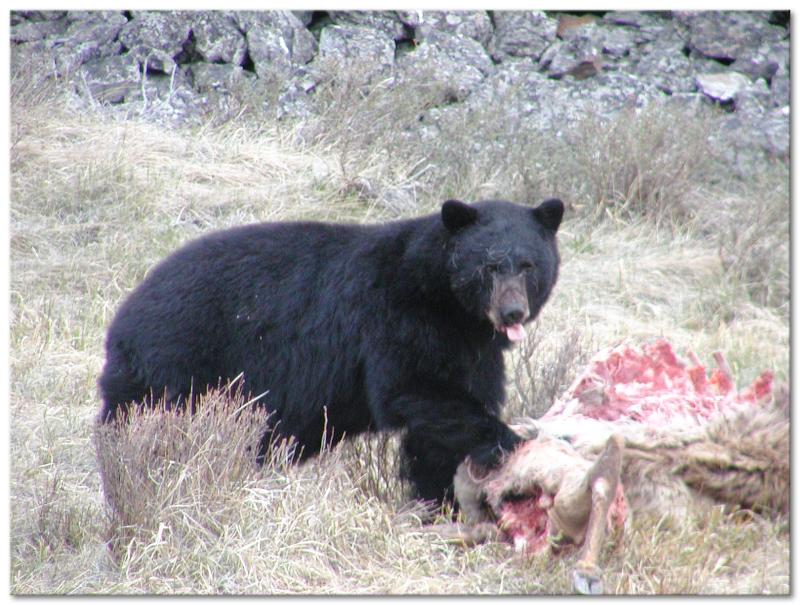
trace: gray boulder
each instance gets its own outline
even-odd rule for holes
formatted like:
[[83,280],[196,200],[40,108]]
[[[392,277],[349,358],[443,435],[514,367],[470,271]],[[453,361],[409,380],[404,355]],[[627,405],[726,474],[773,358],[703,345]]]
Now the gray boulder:
[[313,11],[307,10],[295,10],[291,11],[300,21],[306,27],[310,25],[313,19]]
[[406,82],[424,79],[426,83],[439,87],[443,92],[443,102],[463,101],[474,90],[478,87],[485,77],[494,71],[494,65],[483,47],[478,41],[459,34],[450,34],[431,31],[415,50],[404,55],[397,60],[396,83],[401,86]]
[[494,36],[490,44],[490,51],[493,58],[497,61],[502,61],[507,57],[530,57],[537,61],[542,54],[556,39],[556,31],[558,24],[556,20],[547,16],[543,11],[494,11],[493,18],[495,26]]
[[287,81],[279,95],[275,114],[276,119],[293,118],[308,118],[314,114],[314,105],[312,95],[323,76],[311,65],[299,67],[296,71],[294,77]]
[[651,39],[651,34],[656,34],[660,32],[664,26],[666,16],[664,11],[611,11],[602,16],[602,21],[609,24],[630,27],[646,34],[644,38]]
[[493,36],[494,30],[492,22],[486,11],[429,11],[411,11],[401,14],[404,18],[404,22],[413,26],[415,40],[420,41],[427,39],[433,33],[455,34],[478,41],[484,48],[488,48]]
[[762,119],[760,125],[760,131],[763,136],[761,147],[767,152],[769,156],[783,159],[789,161],[791,153],[791,143],[790,110],[789,105],[781,108],[772,108]]
[[175,69],[176,64],[175,59],[188,41],[191,30],[191,22],[187,14],[179,11],[138,11],[133,14],[133,18],[122,26],[119,32],[119,40],[128,50],[128,54],[139,62],[149,70],[158,71],[169,74]]
[[636,52],[639,33],[636,28],[616,26],[596,20],[562,30],[560,37],[542,55],[538,61],[549,76],[559,78],[569,74],[579,79],[595,75],[602,69],[618,69],[630,56]]
[[201,11],[192,14],[191,27],[195,42],[195,50],[206,63],[226,63],[238,66],[242,64],[247,54],[247,43],[233,14],[216,11]]
[[677,93],[691,93],[696,91],[696,85],[694,64],[683,52],[685,41],[673,25],[665,25],[652,41],[638,46],[632,54],[630,64],[625,68],[644,80],[649,81],[660,90],[670,95]]
[[247,47],[256,72],[261,77],[288,77],[298,65],[302,65],[311,61],[317,50],[317,43],[314,37],[292,11],[239,12],[237,18],[241,28],[246,32]]
[[394,65],[395,47],[394,39],[385,31],[368,27],[353,25],[332,25],[323,29],[320,36],[318,61],[322,63],[334,63],[342,65],[355,65],[371,74],[385,74]]
[[506,61],[497,68],[496,72],[484,80],[480,88],[466,100],[465,105],[475,110],[488,107],[497,107],[525,118],[527,124],[534,126],[538,130],[555,136],[587,116],[594,115],[611,118],[625,108],[642,107],[652,100],[663,96],[656,88],[642,81],[634,75],[621,72],[603,72],[589,79],[579,80],[574,78],[554,79],[536,69],[534,65],[524,60]]
[[790,79],[788,76],[781,75],[772,77],[769,85],[772,97],[772,104],[777,107],[789,106],[791,101],[791,86]]
[[750,80],[747,76],[736,72],[727,72],[725,73],[701,74],[696,75],[696,80],[698,89],[709,98],[722,103],[733,101],[742,90],[748,87]]
[[116,104],[123,102],[132,95],[138,94],[141,86],[141,78],[139,64],[134,58],[126,55],[116,55],[107,57],[101,57],[86,62],[79,68],[79,76],[76,80],[78,87],[85,86],[87,91],[91,98],[98,102]]
[[773,101],[772,92],[766,82],[762,78],[751,82],[750,80],[735,93],[734,101],[735,111],[741,114],[747,114],[760,117],[768,113],[773,107]]
[[334,11],[327,11],[334,24],[344,26],[359,26],[375,30],[390,36],[394,40],[400,40],[408,38],[407,32],[403,22],[396,11]]
[[52,10],[40,11],[11,11],[10,18],[11,27],[21,23],[35,22],[57,20],[62,19],[68,15],[68,11],[56,11]]
[[128,20],[121,12],[113,11],[92,12],[88,11],[70,13],[69,19],[70,24],[58,46],[59,62],[62,66],[73,68],[92,58],[117,56],[121,51],[123,46],[117,38]]
[[68,26],[66,19],[62,18],[58,19],[36,21],[28,20],[23,20],[11,25],[10,32],[10,41],[13,43],[26,43],[63,35]]
[[187,68],[187,72],[195,89],[202,94],[213,92],[226,93],[235,89],[240,85],[246,82],[252,82],[256,76],[250,72],[244,70],[241,66],[229,64],[196,63]]
[[122,47],[117,37],[127,20],[120,11],[73,11],[58,19],[50,19],[42,21],[20,22],[12,31],[12,43],[15,39],[14,29],[23,27],[27,23],[33,26],[42,26],[38,33],[51,32],[34,40],[32,32],[20,30],[25,36],[17,36],[21,42],[23,37],[31,41],[39,50],[50,58],[55,73],[60,77],[68,77],[81,65],[89,60],[117,55],[121,52]]
[[769,23],[770,13],[755,11],[674,11],[674,19],[684,26],[687,45],[694,52],[703,56],[726,62],[749,58],[753,54],[753,49],[757,49],[763,44],[775,43],[787,37],[787,29]]
[[718,127],[712,134],[710,140],[713,151],[733,172],[741,177],[746,178],[762,169],[764,157],[788,161],[791,153],[790,141],[789,107],[773,109],[759,118],[736,112],[734,112],[719,121]]

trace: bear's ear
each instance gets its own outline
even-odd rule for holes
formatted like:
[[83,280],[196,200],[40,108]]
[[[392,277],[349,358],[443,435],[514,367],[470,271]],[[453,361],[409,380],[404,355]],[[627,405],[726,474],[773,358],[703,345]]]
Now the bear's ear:
[[478,212],[474,207],[457,200],[447,200],[442,206],[441,214],[443,223],[449,231],[454,232],[473,223],[477,220]]
[[532,210],[536,219],[546,228],[554,232],[558,229],[562,219],[564,210],[564,205],[560,199],[552,198],[544,201]]

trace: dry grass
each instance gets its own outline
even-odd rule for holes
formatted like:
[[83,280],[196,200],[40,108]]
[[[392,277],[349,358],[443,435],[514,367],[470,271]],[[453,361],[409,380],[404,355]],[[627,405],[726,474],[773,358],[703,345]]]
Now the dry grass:
[[653,104],[641,110],[632,108],[624,110],[614,120],[590,115],[567,138],[567,143],[573,151],[570,155],[572,162],[563,168],[578,182],[572,186],[580,191],[576,201],[597,218],[604,216],[626,220],[643,215],[653,221],[686,219],[686,197],[711,169],[711,150],[707,142],[712,123],[710,116],[689,114],[677,108],[666,108]]
[[505,412],[509,418],[520,417],[538,418],[544,414],[558,397],[566,391],[579,371],[589,359],[594,350],[591,344],[584,341],[583,333],[575,327],[571,332],[552,334],[548,337],[543,323],[539,322],[530,327],[526,340],[513,352],[510,373],[509,388],[511,392]]
[[[105,496],[110,508],[110,558],[130,580],[125,589],[132,592],[182,593],[323,592],[359,592],[358,583],[340,584],[359,570],[361,553],[367,549],[386,559],[399,558],[390,551],[402,547],[401,526],[392,519],[391,509],[379,505],[359,483],[358,465],[345,465],[341,449],[328,453],[315,463],[296,467],[289,463],[292,444],[276,444],[271,458],[261,469],[255,465],[254,451],[268,418],[239,396],[223,392],[207,396],[194,415],[138,411],[132,423],[96,427],[95,443]],[[374,578],[393,593],[391,578]],[[265,586],[264,577],[277,580]],[[397,540],[385,539],[397,533]]]
[[[572,204],[560,237],[563,261],[561,279],[528,344],[510,365],[510,414],[538,414],[570,380],[586,354],[624,339],[663,336],[702,355],[722,349],[743,385],[767,367],[788,379],[788,169],[779,166],[751,185],[704,182],[676,141],[698,151],[695,128],[665,132],[654,115],[628,119],[630,132],[611,130],[612,140],[641,137],[635,156],[604,154],[618,163],[582,164],[569,147],[546,143],[511,118],[486,113],[482,121],[454,123],[438,146],[395,135],[392,129],[438,97],[400,96],[380,88],[329,90],[321,109],[345,108],[346,134],[336,130],[335,112],[295,128],[242,118],[204,127],[169,130],[138,120],[110,120],[101,109],[74,111],[72,97],[16,73],[12,80],[11,177],[10,467],[11,590],[14,594],[55,593],[527,594],[568,592],[571,558],[521,560],[500,544],[461,551],[417,530],[430,512],[410,504],[396,473],[397,436],[367,436],[300,467],[287,467],[278,460],[261,471],[250,466],[245,454],[254,427],[248,414],[236,416],[220,400],[196,418],[149,415],[118,433],[95,434],[96,378],[103,362],[102,335],[114,309],[154,262],[186,240],[206,231],[249,221],[300,218],[370,221],[428,211],[445,198],[497,194],[520,201],[556,193]],[[619,551],[608,553],[607,586],[616,593],[787,593],[789,589],[789,523],[715,510],[679,527],[661,527],[657,519],[637,519]],[[506,154],[494,157],[474,147],[493,122]],[[650,178],[676,161],[670,182]],[[630,172],[622,169],[643,152],[652,155]],[[600,137],[597,150],[612,143]],[[676,203],[681,213],[664,211]]]

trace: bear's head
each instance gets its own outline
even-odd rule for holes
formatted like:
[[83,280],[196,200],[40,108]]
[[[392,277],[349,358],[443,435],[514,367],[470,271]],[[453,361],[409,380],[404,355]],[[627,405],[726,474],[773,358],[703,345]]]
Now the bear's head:
[[561,222],[564,209],[563,203],[557,199],[549,199],[533,208],[502,201],[486,201],[469,204],[450,199],[442,205],[441,216],[446,232],[447,269],[450,279],[450,286],[457,300],[467,311],[483,320],[491,322],[495,330],[513,342],[521,340],[525,337],[524,324],[535,318],[546,301],[557,279],[559,263],[555,234]]

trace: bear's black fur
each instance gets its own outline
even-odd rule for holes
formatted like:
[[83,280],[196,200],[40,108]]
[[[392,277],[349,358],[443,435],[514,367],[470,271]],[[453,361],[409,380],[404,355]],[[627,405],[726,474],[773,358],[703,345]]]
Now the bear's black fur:
[[183,405],[193,395],[242,375],[246,391],[273,413],[278,425],[264,433],[261,456],[274,433],[297,437],[304,457],[318,453],[326,425],[334,440],[369,430],[404,429],[405,467],[420,499],[448,499],[456,467],[467,454],[479,463],[492,466],[520,440],[498,417],[505,398],[503,351],[523,334],[521,324],[537,316],[556,281],[559,263],[555,235],[564,211],[560,200],[548,200],[533,208],[495,200],[468,204],[450,200],[437,214],[375,226],[311,223],[256,224],[213,233],[188,244],[158,264],[119,309],[109,329],[106,343],[107,361],[99,382],[104,404],[99,418],[107,422],[125,414],[128,404],[165,397],[170,405]]

